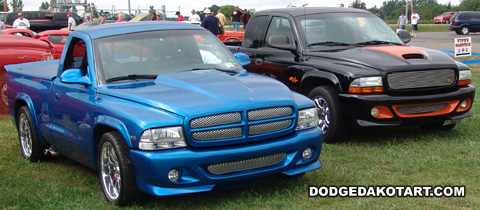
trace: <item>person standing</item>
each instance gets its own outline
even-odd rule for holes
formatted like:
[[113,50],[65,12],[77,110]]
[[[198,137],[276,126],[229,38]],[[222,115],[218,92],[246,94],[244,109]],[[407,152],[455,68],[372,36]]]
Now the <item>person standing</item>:
[[400,29],[405,30],[406,28],[406,24],[408,23],[408,19],[405,15],[404,12],[401,12],[401,14],[398,19],[397,24],[398,25]]
[[175,15],[177,16],[176,22],[177,21],[184,21],[184,18],[182,14],[181,16],[181,14],[178,10]]
[[76,23],[74,19],[75,18],[73,18],[71,13],[68,13],[68,29],[71,31],[73,31],[76,25]]
[[219,9],[217,14],[216,16],[223,27],[224,25],[225,27],[226,22],[226,18],[224,14],[222,13],[221,9]]
[[3,21],[0,20],[0,30],[4,30],[5,29],[5,25]]
[[14,21],[13,26],[14,29],[28,29],[30,28],[30,24],[28,20],[25,18],[24,17],[22,12],[20,12],[16,15],[18,15],[18,18]]
[[240,22],[242,16],[242,12],[240,11],[238,6],[235,6],[235,7],[230,16],[231,21],[234,27],[234,31],[238,31],[239,30]]
[[99,16],[98,21],[99,25],[105,24],[105,17],[101,16]]
[[344,4],[342,3],[340,3],[340,7],[344,7]]
[[411,17],[412,31],[412,37],[416,37],[417,36],[418,26],[418,21],[420,20],[420,16],[419,15],[416,11],[417,10],[413,10]]
[[382,14],[381,16],[379,9],[378,11],[377,9],[375,15],[381,19],[383,20]]
[[212,14],[209,8],[204,10],[205,17],[201,24],[201,26],[213,33],[215,35],[217,35],[218,26],[219,20],[214,16]]
[[250,18],[250,15],[248,11],[246,10],[248,9],[244,9],[242,17],[243,26],[244,30],[245,30]]
[[201,22],[199,21],[201,20],[199,15],[197,14],[195,10],[193,10],[191,11],[192,15],[189,17],[189,21]]

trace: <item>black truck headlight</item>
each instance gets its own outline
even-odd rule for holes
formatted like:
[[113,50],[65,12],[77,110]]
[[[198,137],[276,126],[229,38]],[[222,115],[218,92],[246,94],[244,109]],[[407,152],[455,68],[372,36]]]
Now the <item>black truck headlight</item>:
[[142,134],[140,138],[139,148],[145,150],[155,150],[168,149],[175,148],[186,147],[186,142],[183,133],[182,127],[178,126],[176,127],[171,127],[151,129],[145,130]]
[[317,108],[311,108],[307,109],[299,110],[298,113],[297,125],[296,130],[303,130],[315,127],[317,127],[319,122],[318,116],[318,112]]

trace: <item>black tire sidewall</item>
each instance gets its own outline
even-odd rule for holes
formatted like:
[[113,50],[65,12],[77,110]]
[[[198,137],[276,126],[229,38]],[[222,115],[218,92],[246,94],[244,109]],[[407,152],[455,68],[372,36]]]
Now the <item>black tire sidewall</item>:
[[326,102],[330,112],[329,119],[330,117],[330,123],[327,132],[323,136],[323,141],[327,143],[331,143],[338,142],[340,136],[342,125],[341,109],[338,97],[338,93],[333,87],[327,86],[319,86],[310,91],[308,96],[312,101],[316,98],[320,97],[324,98]]
[[[133,167],[131,163],[129,153],[129,149],[126,145],[122,136],[119,132],[114,131],[112,132],[108,132],[103,135],[100,143],[98,147],[98,172],[103,191],[108,202],[120,206],[126,206],[138,201],[140,195],[143,195],[138,189],[136,181],[135,174]],[[115,152],[120,166],[121,186],[119,191],[119,195],[117,199],[110,199],[107,195],[102,176],[101,160],[102,150],[103,145],[107,142],[111,144]]]
[[[44,153],[45,151],[45,146],[39,142],[37,133],[32,120],[31,114],[27,106],[24,106],[19,109],[16,120],[17,121],[17,125],[18,139],[20,144],[20,148],[23,156],[24,158],[29,160],[32,162],[37,162],[43,159],[45,155]],[[32,140],[32,151],[30,157],[27,157],[23,148],[21,140],[20,121],[20,117],[23,113],[25,115],[27,120],[30,127],[30,131]]]

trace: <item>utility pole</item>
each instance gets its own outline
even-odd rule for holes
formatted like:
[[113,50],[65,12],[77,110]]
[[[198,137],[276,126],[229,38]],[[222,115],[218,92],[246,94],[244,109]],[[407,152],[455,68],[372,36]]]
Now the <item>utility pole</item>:
[[7,4],[7,0],[4,0],[4,11],[7,12],[7,7],[8,9]]
[[130,0],[128,0],[128,7],[129,15],[131,15],[131,11]]

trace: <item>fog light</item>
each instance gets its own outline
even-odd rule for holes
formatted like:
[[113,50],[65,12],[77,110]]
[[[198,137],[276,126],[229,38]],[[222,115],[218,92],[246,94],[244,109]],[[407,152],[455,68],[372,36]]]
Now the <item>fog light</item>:
[[173,182],[177,182],[179,180],[180,176],[180,172],[176,169],[173,169],[168,172],[168,176],[169,180]]
[[375,107],[371,109],[371,115],[376,118],[379,116],[380,112],[380,110],[376,107]]
[[304,150],[302,154],[302,158],[305,160],[307,160],[311,158],[312,156],[312,149],[310,148],[308,148]]
[[468,102],[464,100],[463,102],[462,100],[462,104],[461,102],[460,106],[462,109],[466,109],[468,106]]

